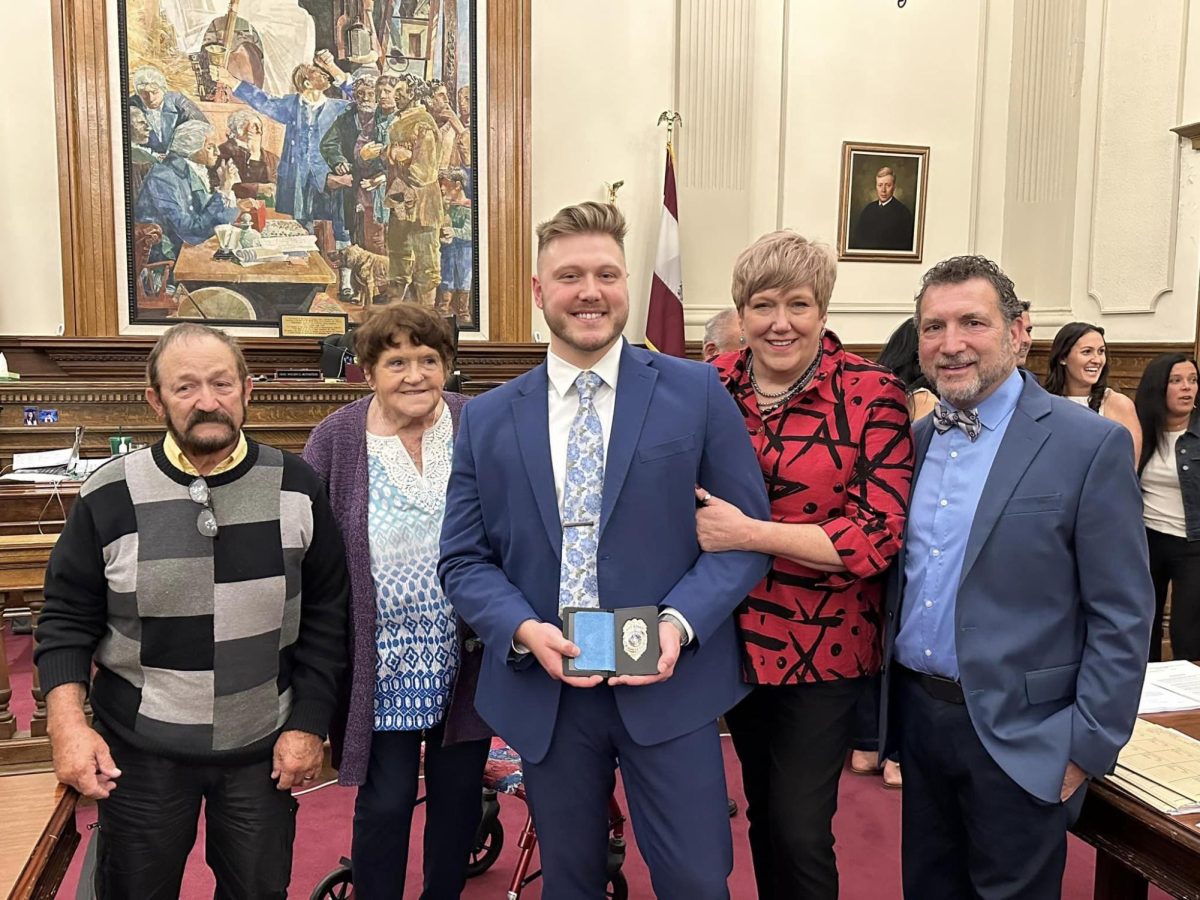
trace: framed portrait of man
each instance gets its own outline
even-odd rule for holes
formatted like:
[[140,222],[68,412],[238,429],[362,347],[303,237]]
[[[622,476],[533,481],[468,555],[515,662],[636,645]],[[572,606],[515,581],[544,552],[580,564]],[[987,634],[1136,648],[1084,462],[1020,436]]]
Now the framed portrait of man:
[[920,262],[922,258],[929,152],[928,146],[843,142],[838,241],[839,260],[848,261]]

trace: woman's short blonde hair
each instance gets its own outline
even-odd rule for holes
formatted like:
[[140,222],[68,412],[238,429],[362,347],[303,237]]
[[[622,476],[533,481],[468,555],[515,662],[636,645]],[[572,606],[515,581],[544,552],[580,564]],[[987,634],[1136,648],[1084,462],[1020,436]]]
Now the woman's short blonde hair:
[[820,312],[823,316],[827,311],[837,273],[836,261],[828,246],[811,241],[791,230],[780,230],[765,235],[741,252],[734,265],[731,289],[732,299],[740,314],[751,297],[766,290],[778,290],[808,286],[812,289]]

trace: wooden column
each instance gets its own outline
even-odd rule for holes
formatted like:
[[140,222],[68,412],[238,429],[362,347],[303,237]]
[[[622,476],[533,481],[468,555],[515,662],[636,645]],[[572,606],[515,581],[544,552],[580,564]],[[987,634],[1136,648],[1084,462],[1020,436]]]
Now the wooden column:
[[532,219],[531,215],[530,0],[489,0],[486,37],[488,105],[488,289],[489,338],[494,341],[523,342],[531,340]]

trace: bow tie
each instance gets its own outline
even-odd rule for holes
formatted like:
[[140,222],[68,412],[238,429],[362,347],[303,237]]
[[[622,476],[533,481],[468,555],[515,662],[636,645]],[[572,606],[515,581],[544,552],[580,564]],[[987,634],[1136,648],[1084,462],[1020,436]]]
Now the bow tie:
[[934,426],[938,433],[945,433],[955,427],[960,428],[973,443],[982,432],[982,424],[977,410],[960,410],[940,402],[934,407],[933,414]]

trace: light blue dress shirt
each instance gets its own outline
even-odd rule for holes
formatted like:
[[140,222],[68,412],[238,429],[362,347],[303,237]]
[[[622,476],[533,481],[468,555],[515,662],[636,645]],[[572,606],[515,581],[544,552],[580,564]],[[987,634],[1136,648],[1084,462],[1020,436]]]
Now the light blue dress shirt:
[[906,542],[905,586],[901,606],[901,622],[894,649],[894,660],[913,671],[959,680],[955,638],[955,604],[965,553],[976,509],[994,460],[1023,389],[1023,379],[1016,370],[976,408],[984,429],[973,443],[957,426],[942,434],[934,432],[911,495]]

